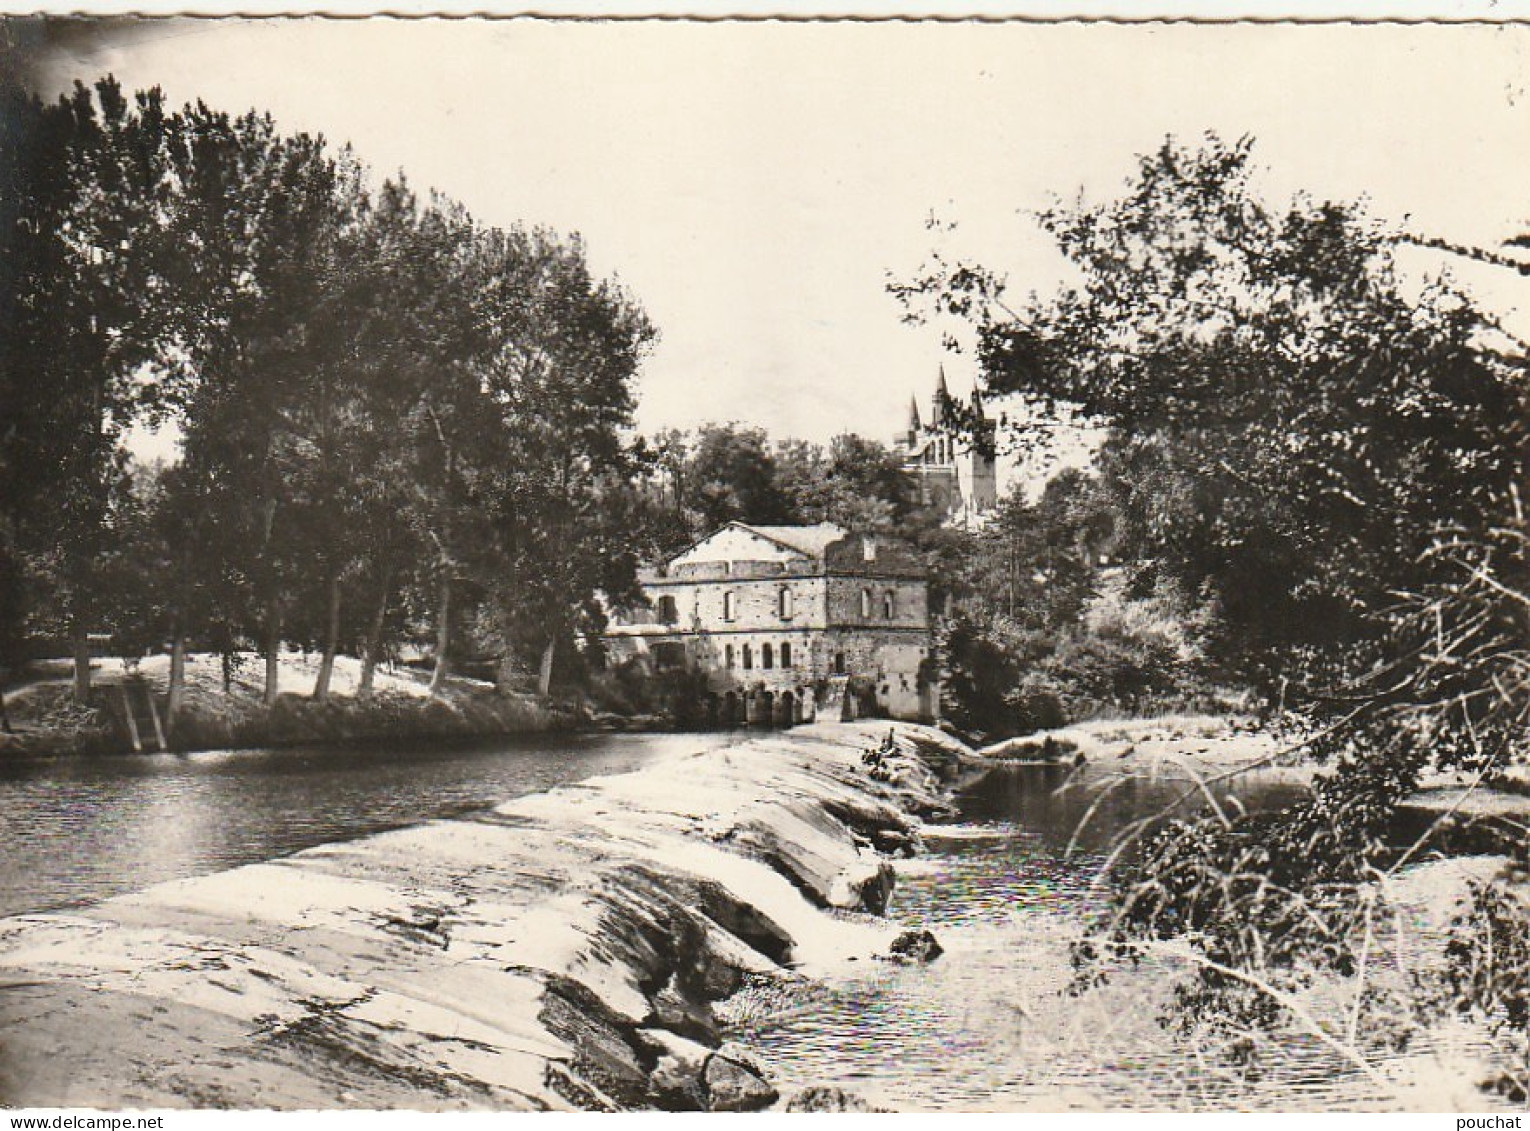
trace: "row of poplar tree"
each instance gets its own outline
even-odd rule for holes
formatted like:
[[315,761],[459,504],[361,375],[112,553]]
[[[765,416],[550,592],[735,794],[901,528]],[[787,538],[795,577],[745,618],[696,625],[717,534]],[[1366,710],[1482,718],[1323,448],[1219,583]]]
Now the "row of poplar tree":
[[[283,641],[316,648],[323,656],[315,697],[326,696],[336,651],[353,647],[364,659],[364,686],[407,624],[432,624],[439,686],[455,623],[499,640],[508,669],[537,670],[545,692],[561,642],[568,641],[598,591],[631,592],[635,556],[624,533],[638,448],[629,442],[635,372],[656,333],[640,308],[618,285],[592,277],[580,240],[536,228],[490,228],[441,195],[421,199],[401,177],[378,183],[352,154],[304,133],[282,133],[267,114],[230,115],[199,103],[171,112],[157,90],[128,97],[110,77],[51,103],[11,94],[0,109],[0,524],[0,634],[8,666],[42,641],[74,645],[77,693],[88,695],[90,635],[111,632],[121,645],[172,644],[172,715],[182,695],[187,646],[231,652],[253,644],[266,656],[265,694],[274,699]],[[183,456],[170,467],[139,467],[124,444],[136,427],[178,427]]]

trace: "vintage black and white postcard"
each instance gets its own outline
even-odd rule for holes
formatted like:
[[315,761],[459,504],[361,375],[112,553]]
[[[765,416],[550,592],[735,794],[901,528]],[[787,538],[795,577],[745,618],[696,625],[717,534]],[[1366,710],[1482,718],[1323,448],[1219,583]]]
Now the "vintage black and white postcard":
[[0,1105],[14,1110],[1522,1112],[1530,1095],[1530,530],[1530,15],[1453,11],[1433,20],[1029,18],[522,18],[0,16]]

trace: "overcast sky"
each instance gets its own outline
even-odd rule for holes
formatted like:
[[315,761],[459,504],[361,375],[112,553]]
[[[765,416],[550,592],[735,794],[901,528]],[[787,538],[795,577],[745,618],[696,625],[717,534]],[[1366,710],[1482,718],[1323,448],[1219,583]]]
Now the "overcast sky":
[[[268,109],[283,126],[350,142],[369,165],[448,192],[488,223],[531,222],[584,233],[595,269],[621,277],[663,334],[642,375],[640,421],[645,428],[732,419],[820,441],[848,429],[886,440],[902,425],[911,392],[924,400],[943,359],[956,392],[971,388],[971,360],[942,355],[938,328],[902,326],[885,277],[913,273],[933,246],[1005,267],[1018,290],[1049,287],[1059,264],[1027,216],[1058,197],[1114,195],[1140,155],[1171,134],[1254,134],[1270,193],[1369,199],[1374,213],[1454,241],[1492,247],[1530,227],[1530,27],[980,25],[270,20],[168,21],[98,30],[50,56],[37,81],[49,89],[111,71],[130,87],[160,84],[174,103],[199,98],[227,110]],[[1456,274],[1522,331],[1529,331],[1530,281],[1501,270],[1462,266]],[[959,224],[949,235],[926,229],[930,215]]]

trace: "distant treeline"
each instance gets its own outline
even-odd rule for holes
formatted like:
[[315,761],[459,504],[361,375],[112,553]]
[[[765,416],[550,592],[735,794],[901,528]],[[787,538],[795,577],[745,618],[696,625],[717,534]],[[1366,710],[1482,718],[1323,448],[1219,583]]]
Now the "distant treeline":
[[[580,239],[532,227],[487,227],[445,196],[418,197],[401,175],[378,184],[351,152],[304,133],[283,133],[267,114],[230,115],[199,103],[171,112],[157,90],[128,97],[110,77],[50,104],[9,93],[0,107],[0,615],[0,662],[12,667],[33,639],[71,640],[77,657],[77,691],[89,693],[89,634],[110,633],[118,650],[174,645],[172,701],[179,695],[183,648],[260,648],[267,657],[267,695],[275,697],[277,652],[285,641],[319,649],[325,660],[314,695],[324,697],[335,651],[354,646],[370,666],[397,644],[404,624],[433,623],[438,680],[465,611],[512,663],[539,669],[545,690],[558,649],[600,590],[631,593],[635,558],[623,517],[640,451],[630,437],[634,375],[656,332],[634,299],[613,283],[592,277]],[[184,458],[166,468],[138,468],[123,443],[137,425],[178,427]]]

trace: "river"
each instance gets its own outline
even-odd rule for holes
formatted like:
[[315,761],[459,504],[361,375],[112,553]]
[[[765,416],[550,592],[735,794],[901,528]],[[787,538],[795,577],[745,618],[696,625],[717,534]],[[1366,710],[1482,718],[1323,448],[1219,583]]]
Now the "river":
[[[898,882],[888,914],[908,926],[931,928],[947,952],[927,966],[853,960],[827,978],[796,982],[760,981],[726,1003],[729,1035],[757,1053],[778,1077],[784,1094],[812,1084],[834,1083],[894,1111],[968,1111],[1023,1109],[1226,1110],[1230,1104],[1268,1110],[1385,1107],[1392,1100],[1310,1038],[1288,1033],[1279,1041],[1258,1078],[1242,1078],[1207,1048],[1175,1040],[1159,1023],[1177,973],[1152,961],[1117,974],[1106,988],[1075,997],[1063,992],[1070,979],[1069,945],[1099,895],[1094,883],[1107,854],[1126,826],[1197,790],[1181,777],[1127,777],[1106,769],[1031,765],[1004,768],[961,797],[958,821],[926,828],[926,853],[898,864]],[[1287,805],[1305,790],[1277,772],[1242,777],[1235,794],[1220,789],[1222,804],[1264,808]]]
[[164,882],[275,858],[317,845],[465,811],[594,776],[629,771],[672,753],[734,743],[744,737],[738,733],[669,735],[537,735],[448,746],[427,742],[95,757],[0,759],[0,829],[4,829],[4,853],[0,857],[0,916],[84,903]]
[[[762,980],[723,1005],[729,1034],[757,1052],[784,1094],[809,1084],[836,1083],[895,1111],[1022,1108],[1225,1109],[1234,1095],[1239,1106],[1273,1109],[1384,1106],[1365,1081],[1309,1041],[1287,1038],[1261,1080],[1233,1081],[1216,1064],[1171,1038],[1155,1020],[1168,1000],[1172,972],[1150,963],[1081,998],[1066,997],[1069,944],[1096,896],[1092,885],[1106,852],[1124,827],[1187,792],[1183,779],[1115,776],[1091,765],[1083,770],[1040,766],[1006,767],[961,797],[958,820],[926,829],[927,852],[898,864],[898,885],[888,915],[904,924],[933,929],[947,953],[926,967],[855,959],[817,980]],[[278,749],[106,758],[11,759],[0,763],[0,821],[7,847],[0,864],[0,913],[13,914],[92,901],[167,880],[205,874],[434,817],[442,817],[594,776],[630,771],[676,753],[735,743],[748,736],[735,734],[540,736],[448,748],[433,744]],[[1222,803],[1264,808],[1289,803],[1302,789],[1277,775],[1253,775]]]

